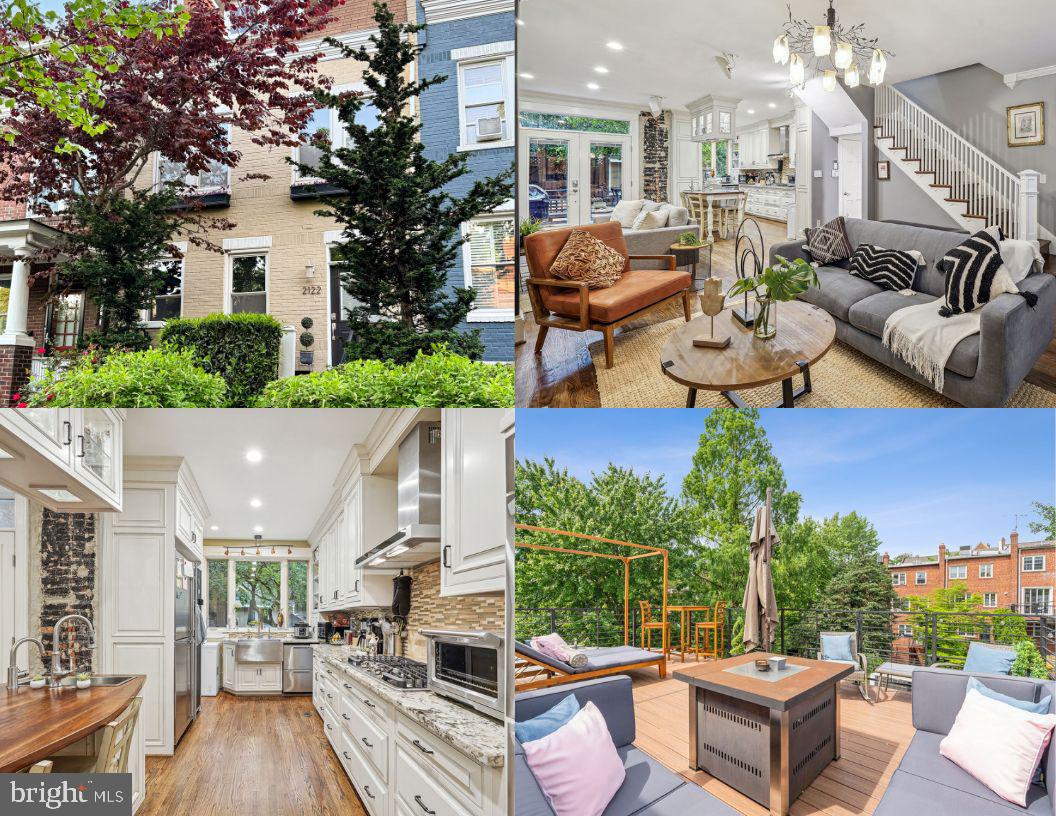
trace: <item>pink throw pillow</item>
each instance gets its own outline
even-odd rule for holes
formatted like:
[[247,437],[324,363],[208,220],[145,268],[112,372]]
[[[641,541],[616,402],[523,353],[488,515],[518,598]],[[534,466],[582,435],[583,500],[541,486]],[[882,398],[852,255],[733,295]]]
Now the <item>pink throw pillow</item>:
[[574,652],[558,633],[551,633],[549,635],[534,637],[531,642],[532,647],[544,654],[562,662],[569,662]]
[[1031,713],[987,697],[972,688],[967,694],[950,733],[940,742],[939,753],[952,761],[999,796],[1022,807],[1026,807],[1026,794],[1056,724],[1056,715]]
[[526,761],[557,816],[600,816],[623,783],[625,771],[602,714],[592,702],[588,702],[568,723],[546,737],[523,744]]

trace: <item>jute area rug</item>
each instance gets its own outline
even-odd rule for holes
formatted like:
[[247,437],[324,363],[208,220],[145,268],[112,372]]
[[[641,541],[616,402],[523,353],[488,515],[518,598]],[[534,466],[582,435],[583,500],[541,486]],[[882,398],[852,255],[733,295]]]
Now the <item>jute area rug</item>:
[[[837,341],[825,356],[811,367],[813,392],[796,400],[797,407],[871,407],[882,408],[957,407],[957,403],[867,357],[856,350]],[[613,369],[605,369],[603,341],[599,340],[588,346],[595,368],[602,407],[685,407],[687,389],[664,376],[660,369],[660,351],[666,338],[684,321],[678,318],[617,334]],[[1007,403],[1007,407],[1056,408],[1056,394],[1024,382]],[[776,384],[737,392],[751,407],[766,407],[781,398],[781,384]],[[697,395],[696,407],[731,407],[720,392],[700,390]],[[794,381],[797,388],[802,384],[798,375]]]

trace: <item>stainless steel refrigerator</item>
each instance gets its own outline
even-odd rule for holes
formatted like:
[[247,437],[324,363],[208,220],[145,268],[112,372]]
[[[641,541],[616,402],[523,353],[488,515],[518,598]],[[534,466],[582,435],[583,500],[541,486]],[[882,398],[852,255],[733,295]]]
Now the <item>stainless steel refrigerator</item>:
[[174,650],[174,739],[177,743],[200,710],[201,692],[200,670],[201,662],[201,646],[205,639],[205,627],[202,615],[202,574],[199,567],[178,553],[175,560]]

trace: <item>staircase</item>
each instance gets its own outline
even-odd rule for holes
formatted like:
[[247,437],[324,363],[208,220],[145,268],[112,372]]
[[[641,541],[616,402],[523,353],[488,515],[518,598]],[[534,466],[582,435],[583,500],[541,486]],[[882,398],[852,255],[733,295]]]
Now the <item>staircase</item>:
[[875,102],[874,137],[878,151],[902,170],[960,226],[972,233],[991,225],[998,225],[1006,236],[1039,241],[1042,253],[1048,255],[1053,236],[1037,223],[1039,174],[1032,170],[1023,171],[1018,175],[1011,173],[888,84],[876,88]]

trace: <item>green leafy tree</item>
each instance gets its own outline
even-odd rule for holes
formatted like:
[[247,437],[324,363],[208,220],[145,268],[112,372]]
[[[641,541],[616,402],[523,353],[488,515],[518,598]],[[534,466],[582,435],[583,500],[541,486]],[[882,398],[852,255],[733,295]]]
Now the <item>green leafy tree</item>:
[[378,33],[370,37],[371,46],[353,48],[332,39],[326,41],[346,57],[365,63],[364,81],[379,121],[373,129],[356,121],[368,97],[359,93],[334,94],[324,90],[316,91],[318,106],[335,109],[348,136],[345,146],[334,148],[322,131],[311,140],[321,153],[317,165],[297,165],[303,173],[320,178],[343,193],[325,197],[319,215],[333,218],[342,228],[341,240],[333,249],[334,261],[343,264],[342,285],[358,305],[348,310],[349,339],[344,345],[347,359],[381,359],[404,363],[439,343],[447,343],[452,350],[476,359],[484,353],[479,331],[459,331],[474,303],[475,290],[463,288],[448,289],[448,270],[461,252],[461,224],[492,210],[512,195],[512,169],[494,178],[478,179],[461,198],[450,193],[450,185],[470,172],[467,163],[468,154],[456,152],[439,161],[428,159],[420,136],[421,126],[409,104],[428,88],[447,80],[444,76],[408,80],[408,69],[416,64],[422,48],[416,36],[424,26],[398,23],[385,4],[374,2]]
[[288,594],[289,616],[291,623],[300,621],[307,622],[306,616],[307,612],[307,561],[292,561],[288,561]]
[[982,609],[983,598],[979,593],[968,593],[966,582],[956,581],[946,588],[939,588],[926,595],[908,599],[909,614],[906,621],[913,626],[914,639],[926,644],[931,636],[932,624],[935,632],[937,662],[963,665],[970,642],[977,641],[1011,645],[1027,638],[1026,626],[1023,617],[1008,610]]
[[229,623],[227,611],[228,591],[228,560],[209,559],[207,571],[208,580],[209,618],[208,625],[212,627],[226,627]]
[[241,561],[236,563],[236,612],[244,610],[246,617],[245,623],[251,625],[258,621],[265,625],[276,626],[281,599],[281,564],[277,561]]
[[1042,535],[1047,539],[1056,539],[1056,505],[1048,504],[1038,501],[1034,501],[1031,506],[1039,517],[1039,520],[1029,522],[1029,528],[1032,534],[1038,535]]

